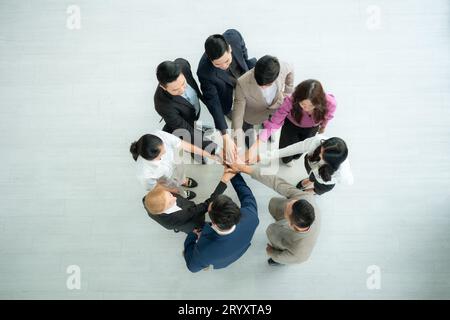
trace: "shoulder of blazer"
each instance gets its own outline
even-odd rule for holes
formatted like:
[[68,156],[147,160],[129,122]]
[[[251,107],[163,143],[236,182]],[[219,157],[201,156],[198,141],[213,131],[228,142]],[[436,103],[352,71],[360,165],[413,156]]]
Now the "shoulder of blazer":
[[235,29],[227,29],[223,34],[223,36],[230,45],[240,45],[242,41],[243,38],[239,31],[238,31]]

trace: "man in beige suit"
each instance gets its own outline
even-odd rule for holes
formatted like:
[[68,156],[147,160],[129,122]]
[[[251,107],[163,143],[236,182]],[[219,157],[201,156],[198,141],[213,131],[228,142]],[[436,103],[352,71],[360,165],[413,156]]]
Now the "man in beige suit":
[[[282,62],[280,63],[276,57],[266,55],[259,59],[254,68],[248,71],[239,78],[236,85],[235,92],[232,115],[232,128],[234,129],[235,139],[242,143],[245,133],[255,125],[259,125],[269,118],[282,103],[285,97],[289,95],[293,92],[293,82],[294,74],[293,69],[289,64]],[[247,134],[253,137],[253,130]],[[247,137],[246,146],[251,141]]]
[[254,179],[259,181],[285,197],[273,197],[269,203],[269,212],[276,221],[269,226],[266,231],[267,236],[270,242],[267,247],[266,251],[270,258],[267,262],[271,265],[292,264],[299,264],[307,261],[312,252],[320,230],[320,215],[315,204],[314,196],[306,193],[298,189],[281,178],[275,175],[266,175],[261,173],[261,167],[257,166],[249,166],[242,164],[233,164],[232,169],[249,174]]

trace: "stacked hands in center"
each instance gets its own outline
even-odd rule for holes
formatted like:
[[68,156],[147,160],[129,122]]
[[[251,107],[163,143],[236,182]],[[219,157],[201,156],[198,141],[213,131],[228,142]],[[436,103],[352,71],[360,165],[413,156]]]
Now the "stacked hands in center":
[[[154,107],[165,123],[163,129],[144,135],[131,144],[130,151],[136,163],[137,177],[147,192],[142,200],[149,217],[167,229],[186,233],[183,255],[188,269],[192,272],[214,268],[225,268],[240,258],[248,249],[259,222],[257,200],[240,173],[244,173],[251,178],[276,191],[280,196],[269,199],[268,211],[275,221],[266,229],[268,243],[266,249],[269,265],[276,266],[301,263],[309,259],[319,233],[320,213],[315,203],[315,197],[331,191],[340,182],[352,184],[353,180],[349,165],[347,145],[343,139],[323,135],[336,109],[336,99],[333,94],[326,92],[319,80],[307,79],[294,86],[294,67],[269,54],[258,59],[249,57],[245,41],[240,32],[232,28],[222,33],[209,36],[204,43],[205,50],[199,62],[197,73],[199,86],[193,75],[189,61],[183,58],[161,62],[156,69],[157,86],[154,97]],[[224,166],[223,174],[209,198],[199,203],[193,202],[196,187],[211,187],[210,183],[198,184],[193,178],[185,177],[183,163],[176,160],[183,149],[206,165],[206,157]],[[263,174],[261,166],[255,164],[278,158],[287,166],[292,167],[295,161],[308,173],[293,186],[276,174]],[[206,130],[197,126],[201,111],[201,102],[205,105],[213,118],[215,128],[223,140],[223,149],[207,137]],[[259,153],[261,144],[271,141],[271,135],[281,129],[277,150],[265,153]],[[236,192],[240,204],[223,194],[230,183]],[[204,221],[207,213],[211,222]],[[258,135],[256,128],[262,128]]]

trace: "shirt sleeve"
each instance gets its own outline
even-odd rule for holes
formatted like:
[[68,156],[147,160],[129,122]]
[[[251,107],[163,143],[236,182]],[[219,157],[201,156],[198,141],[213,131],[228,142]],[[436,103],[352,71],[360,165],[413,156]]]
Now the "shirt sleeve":
[[200,83],[201,88],[205,102],[206,106],[214,120],[215,126],[222,134],[225,134],[228,127],[223,112],[221,103],[216,86],[212,82],[207,79],[203,78],[199,73],[197,73]]
[[292,94],[292,93],[294,90],[294,83],[293,85],[294,79],[294,69],[292,65],[287,63],[286,62],[287,74],[285,80],[285,84],[284,93],[286,96]]

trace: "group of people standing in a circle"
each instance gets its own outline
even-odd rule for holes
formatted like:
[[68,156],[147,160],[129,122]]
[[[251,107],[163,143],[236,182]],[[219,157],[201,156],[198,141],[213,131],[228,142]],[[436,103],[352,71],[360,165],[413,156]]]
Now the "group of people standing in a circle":
[[[275,220],[266,230],[269,242],[266,248],[269,265],[276,266],[301,263],[309,258],[320,230],[320,212],[315,202],[315,197],[330,191],[339,183],[353,184],[348,157],[347,145],[343,139],[336,137],[329,138],[323,135],[336,110],[336,98],[325,91],[318,80],[304,80],[294,87],[294,72],[292,66],[270,55],[249,59],[244,39],[237,30],[231,29],[222,34],[210,35],[205,42],[205,51],[200,60],[197,72],[200,87],[193,76],[189,62],[181,58],[160,63],[156,71],[158,83],[154,97],[155,109],[165,122],[163,130],[144,135],[131,144],[130,150],[137,167],[137,177],[148,192],[142,200],[144,207],[151,218],[167,229],[187,233],[183,253],[188,269],[193,272],[212,268],[217,269],[226,267],[241,257],[249,247],[254,233],[259,223],[257,201],[241,174],[246,174],[282,195],[269,200],[269,211]],[[185,177],[182,156],[184,150],[201,164],[220,163],[224,165],[224,171],[208,199],[198,204],[191,200],[197,195],[191,189],[202,186],[191,177]],[[264,174],[264,162],[277,158],[297,172],[300,165],[304,167],[308,175],[293,185],[275,174]],[[211,129],[195,126],[201,111],[200,101],[206,105],[222,138],[221,147],[210,138]],[[281,128],[278,148],[265,153],[259,152],[263,144],[272,141],[272,135]],[[236,192],[240,205],[224,194],[230,181]],[[303,153],[303,163],[297,162]],[[207,213],[211,221],[204,221]]]

